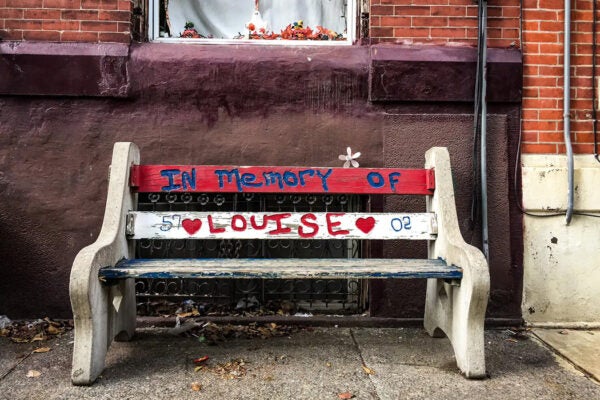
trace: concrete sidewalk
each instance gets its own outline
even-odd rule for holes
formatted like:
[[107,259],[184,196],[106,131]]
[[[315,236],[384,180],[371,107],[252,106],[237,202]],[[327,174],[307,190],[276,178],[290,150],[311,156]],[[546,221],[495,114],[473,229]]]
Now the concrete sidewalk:
[[563,357],[597,381],[600,382],[600,331],[589,330],[557,329],[548,329],[534,328],[531,331],[548,346]]
[[[16,344],[5,338],[0,338],[0,376],[19,362],[19,356],[31,354],[0,381],[0,399],[297,399],[339,399],[338,394],[349,392],[357,399],[537,399],[600,399],[600,386],[557,356],[531,336],[520,337],[507,330],[486,330],[486,356],[490,379],[470,382],[458,374],[448,339],[432,339],[420,328],[325,328],[303,329],[288,336],[265,339],[232,339],[211,347],[193,337],[174,337],[167,334],[165,329],[141,328],[134,342],[114,343],[109,352],[106,369],[101,378],[91,387],[73,387],[69,379],[73,336],[71,332],[52,340],[35,344]],[[205,370],[195,371],[194,358],[210,356]],[[52,347],[50,352],[30,354],[34,347]],[[231,374],[216,365],[233,361]],[[30,370],[40,371],[39,377],[26,377]],[[194,382],[202,386],[198,392],[191,389]]]

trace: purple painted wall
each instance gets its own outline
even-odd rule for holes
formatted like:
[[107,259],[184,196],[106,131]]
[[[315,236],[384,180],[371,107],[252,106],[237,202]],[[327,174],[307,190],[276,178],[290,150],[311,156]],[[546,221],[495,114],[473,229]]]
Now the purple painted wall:
[[[52,45],[33,47],[0,44],[0,178],[0,313],[12,317],[69,317],[68,280],[71,262],[79,249],[94,240],[99,231],[106,193],[107,170],[114,141],[135,141],[140,147],[144,163],[315,165],[340,166],[337,156],[349,146],[362,152],[361,166],[423,166],[425,148],[435,145],[450,146],[463,232],[468,239],[472,234],[464,223],[470,202],[471,99],[474,85],[475,55],[473,49],[413,49],[397,46],[373,56],[379,47],[291,48],[141,44],[125,48],[81,44],[57,51]],[[511,198],[511,170],[516,148],[521,65],[519,53],[494,50],[490,70],[492,100],[490,167],[492,171],[490,221],[496,222],[490,233],[492,257],[492,298],[489,315],[495,317],[519,317],[521,282],[521,226]],[[374,315],[420,317],[423,304],[422,283],[384,283],[373,284],[371,309]],[[412,82],[428,82],[427,86],[397,83],[408,80],[407,69]],[[437,93],[434,99],[423,98],[423,89]],[[383,70],[392,80],[388,83],[377,79]],[[34,67],[44,62],[50,74]],[[385,90],[399,95],[378,96]],[[386,247],[385,252],[406,250]],[[458,78],[465,84],[454,85]]]

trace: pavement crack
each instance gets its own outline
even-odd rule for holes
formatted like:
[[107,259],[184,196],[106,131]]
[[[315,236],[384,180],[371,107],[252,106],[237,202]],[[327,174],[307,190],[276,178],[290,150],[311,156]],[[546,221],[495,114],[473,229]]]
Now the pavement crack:
[[31,352],[22,357],[22,358],[7,370],[1,375],[0,376],[0,381],[10,374],[13,370],[23,362],[30,356],[35,352],[33,351],[31,351]]
[[[363,356],[362,351],[355,337],[352,329],[349,329],[350,335],[354,344],[354,346],[358,354],[363,367],[368,368],[366,364],[365,360]],[[380,400],[381,400],[381,398],[377,390],[377,385],[376,387],[375,383],[372,378],[371,374],[367,374],[367,376],[371,385],[373,394],[374,394],[375,399]]]

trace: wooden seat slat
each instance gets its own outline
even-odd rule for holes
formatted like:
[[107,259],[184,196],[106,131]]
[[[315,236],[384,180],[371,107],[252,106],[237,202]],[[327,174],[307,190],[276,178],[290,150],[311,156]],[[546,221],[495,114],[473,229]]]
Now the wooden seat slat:
[[429,278],[462,279],[462,271],[459,267],[447,265],[443,260],[435,259],[379,259],[347,258],[303,259],[293,258],[259,259],[244,258],[240,259],[216,259],[141,259],[123,260],[113,267],[100,269],[99,273],[100,279],[105,281],[130,278],[158,278],[162,279],[179,278],[231,278],[298,279],[320,278],[379,279],[397,278],[402,279]]

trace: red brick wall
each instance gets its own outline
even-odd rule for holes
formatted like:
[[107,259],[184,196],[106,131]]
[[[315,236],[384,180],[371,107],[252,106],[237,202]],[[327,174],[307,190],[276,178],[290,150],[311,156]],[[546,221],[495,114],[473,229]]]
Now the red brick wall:
[[[563,153],[562,86],[564,0],[523,0],[523,18],[522,47],[520,42],[520,0],[489,0],[488,44],[493,47],[521,47],[524,53],[523,123],[523,153]],[[4,40],[20,40],[110,42],[130,43],[131,39],[130,28],[132,0],[0,0],[0,38]],[[389,42],[405,44],[476,45],[477,31],[477,0],[370,0],[370,35],[372,42]],[[592,0],[573,0],[572,25],[572,77],[571,126],[575,153],[592,153],[593,142],[591,112],[592,104],[591,59]]]
[[[522,152],[527,153],[565,153],[563,137],[563,87],[564,4],[563,0],[524,0],[523,25],[524,75],[522,126],[523,131]],[[592,52],[592,0],[572,0],[571,49],[571,128],[574,152],[579,153],[592,153],[593,142],[591,113],[593,84],[591,76]]]
[[68,42],[72,41],[95,42],[111,42],[130,43],[130,24],[132,4],[132,0],[0,0],[0,39],[5,40],[27,40]]
[[[564,27],[564,0],[523,0],[523,18],[522,49],[524,53],[523,120],[523,153],[565,153],[563,137],[563,101],[562,90]],[[370,35],[373,42],[389,42],[407,44],[430,44],[445,45],[459,43],[476,46],[477,36],[477,2],[473,0],[371,0],[370,21]],[[591,110],[592,98],[591,64],[592,0],[572,0],[571,31],[572,38],[571,101],[570,107],[572,139],[575,153],[591,153],[593,145]],[[519,47],[520,0],[489,0],[488,45],[494,47]]]
[[[372,42],[390,42],[406,44],[418,43],[444,45],[450,43],[460,43],[470,45],[477,45],[478,7],[476,0],[370,0],[371,4],[370,15],[370,34]],[[519,43],[520,17],[520,0],[489,0],[488,5],[488,27],[489,45],[493,47],[518,47]]]

